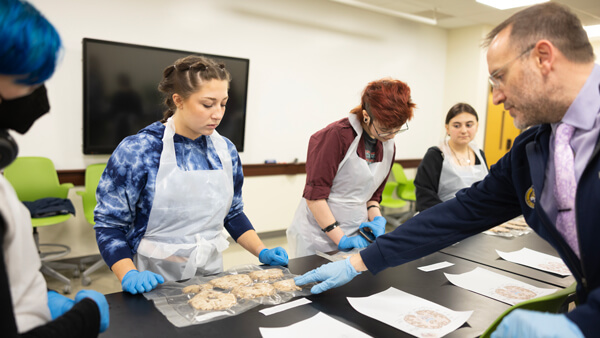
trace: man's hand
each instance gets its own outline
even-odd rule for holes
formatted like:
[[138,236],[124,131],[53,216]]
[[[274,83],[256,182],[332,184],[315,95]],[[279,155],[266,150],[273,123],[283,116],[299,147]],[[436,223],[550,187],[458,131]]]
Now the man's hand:
[[350,262],[350,258],[345,260],[329,263],[306,273],[304,275],[294,278],[295,285],[302,285],[317,282],[322,282],[316,285],[311,288],[311,292],[314,294],[318,294],[332,288],[342,286],[350,281],[359,274]]

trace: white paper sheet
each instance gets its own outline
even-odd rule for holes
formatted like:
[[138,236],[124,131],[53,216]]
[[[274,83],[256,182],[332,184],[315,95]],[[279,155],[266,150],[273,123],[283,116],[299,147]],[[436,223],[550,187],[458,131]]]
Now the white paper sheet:
[[509,304],[514,305],[523,301],[534,298],[554,293],[558,289],[552,288],[553,289],[538,288],[528,284],[505,276],[479,267],[471,271],[466,273],[456,275],[444,273],[447,279],[452,283],[458,286],[474,292]]
[[454,265],[455,264],[445,261],[443,262],[437,263],[426,266],[418,267],[418,269],[423,271],[428,272],[440,269]]
[[572,275],[571,273],[561,258],[536,251],[526,248],[512,252],[504,252],[497,250],[496,251],[500,257],[508,261],[527,266],[544,271],[566,276]]
[[382,292],[367,297],[355,298],[347,298],[352,307],[359,312],[396,328],[417,337],[441,337],[455,330],[464,324],[472,314],[472,311],[459,312],[451,310],[437,304],[391,287]]
[[306,304],[311,303],[311,301],[305,298],[300,298],[300,299],[279,305],[267,308],[259,311],[261,313],[267,316],[273,314]]
[[266,328],[260,327],[259,329],[263,338],[279,338],[283,337],[288,338],[317,338],[321,337],[326,338],[370,337],[370,336],[354,328],[335,319],[320,312],[318,314],[310,318],[291,325],[286,327],[276,328]]

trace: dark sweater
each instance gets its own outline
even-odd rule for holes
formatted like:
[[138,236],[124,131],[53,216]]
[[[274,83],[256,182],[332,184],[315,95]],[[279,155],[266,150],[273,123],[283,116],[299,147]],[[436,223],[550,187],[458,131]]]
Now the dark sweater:
[[[443,161],[443,152],[437,147],[430,147],[426,153],[418,168],[414,182],[416,190],[416,211],[422,211],[442,202],[438,195],[439,181],[442,169]],[[479,157],[475,156],[475,164],[481,164]],[[480,153],[485,163],[486,161],[484,153],[481,149]]]
[[16,322],[12,306],[12,302],[10,288],[5,262],[3,245],[5,232],[5,224],[2,216],[0,214],[0,332],[2,332],[2,337],[55,337],[68,338],[97,337],[99,332],[100,322],[100,314],[99,309],[95,302],[91,299],[87,298],[75,304],[70,310],[54,320],[21,334],[18,333]]

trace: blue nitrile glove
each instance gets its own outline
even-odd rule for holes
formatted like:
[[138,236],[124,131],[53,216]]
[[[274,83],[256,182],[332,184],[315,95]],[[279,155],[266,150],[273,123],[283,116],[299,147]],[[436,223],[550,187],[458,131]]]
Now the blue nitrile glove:
[[109,315],[109,307],[106,299],[104,295],[99,292],[92,290],[80,290],[75,297],[75,302],[79,302],[85,298],[89,298],[93,300],[99,308],[100,316],[100,327],[99,332],[102,333],[108,328],[110,316]]
[[65,296],[60,294],[55,291],[47,291],[48,301],[48,306],[50,310],[52,320],[53,320],[60,316],[71,309],[75,303],[75,301]]
[[137,270],[131,270],[122,278],[122,289],[132,294],[142,293],[151,291],[159,284],[165,283],[163,276],[154,273],[150,271],[144,271],[140,272]]
[[338,250],[347,251],[354,248],[362,248],[366,247],[370,244],[369,243],[366,239],[359,235],[348,237],[345,234],[340,240],[338,244]]
[[318,294],[332,288],[341,286],[347,283],[360,274],[350,263],[350,258],[340,261],[338,261],[326,264],[320,267],[310,271],[301,276],[294,278],[295,284],[299,286],[315,282],[322,282],[312,287],[310,291],[314,294]]
[[361,224],[359,228],[361,229],[365,227],[366,227],[370,228],[375,236],[375,237],[379,237],[385,233],[385,228],[387,221],[383,216],[377,216],[370,222],[365,222]]
[[563,338],[574,337],[584,337],[579,327],[570,320],[564,314],[554,314],[518,309],[516,309],[506,316],[501,322],[491,336],[492,338],[511,337],[521,337],[525,338],[532,337],[559,337]]
[[277,247],[272,249],[263,249],[259,254],[259,261],[264,264],[272,265],[287,265],[289,261],[287,251],[281,247]]

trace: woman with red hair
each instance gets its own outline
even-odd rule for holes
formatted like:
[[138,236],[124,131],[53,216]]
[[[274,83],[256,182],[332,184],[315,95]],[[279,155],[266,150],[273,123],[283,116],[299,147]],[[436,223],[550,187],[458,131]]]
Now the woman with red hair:
[[311,136],[309,143],[306,163],[307,179],[302,199],[287,233],[290,252],[296,257],[314,254],[318,251],[325,252],[366,247],[372,239],[384,233],[386,222],[380,211],[379,204],[384,186],[391,169],[395,156],[394,136],[408,129],[407,121],[412,118],[415,105],[411,100],[410,89],[404,82],[392,79],[383,79],[369,83],[363,92],[360,105],[351,110],[349,116],[332,123]]

